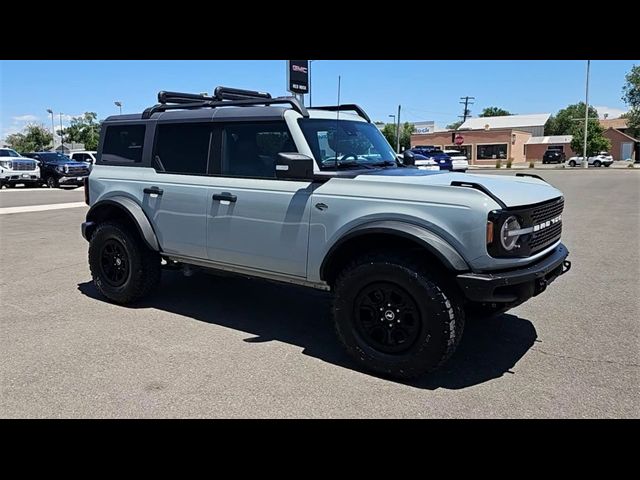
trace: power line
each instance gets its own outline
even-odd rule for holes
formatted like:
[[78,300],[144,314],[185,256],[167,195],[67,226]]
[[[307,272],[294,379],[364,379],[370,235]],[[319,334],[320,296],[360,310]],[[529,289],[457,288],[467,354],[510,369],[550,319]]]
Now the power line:
[[467,97],[460,97],[460,99],[465,101],[458,102],[461,104],[464,104],[464,108],[463,115],[459,116],[459,117],[463,119],[463,123],[466,121],[467,117],[471,116],[470,113],[471,113],[468,107],[469,105],[473,105],[474,103],[475,102],[470,102],[470,100],[475,100],[475,97],[465,96]]

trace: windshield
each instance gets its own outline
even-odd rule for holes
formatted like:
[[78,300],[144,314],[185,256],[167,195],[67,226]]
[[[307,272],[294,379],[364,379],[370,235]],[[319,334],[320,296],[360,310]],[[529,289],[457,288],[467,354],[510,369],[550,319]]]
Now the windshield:
[[385,138],[374,124],[357,121],[325,119],[300,119],[299,122],[305,138],[322,170],[332,170],[338,168],[372,168],[388,166],[396,166],[396,155]]
[[71,162],[72,160],[68,157],[65,155],[58,153],[40,153],[38,155],[40,159],[45,160],[48,162]]
[[20,157],[20,155],[15,151],[11,149],[0,149],[0,157]]

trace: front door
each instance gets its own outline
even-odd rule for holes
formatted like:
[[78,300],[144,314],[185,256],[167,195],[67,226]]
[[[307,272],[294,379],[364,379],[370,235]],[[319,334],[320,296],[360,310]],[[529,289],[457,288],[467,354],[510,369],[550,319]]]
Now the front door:
[[208,194],[207,251],[210,260],[222,264],[305,278],[310,214],[311,181],[276,180],[275,167],[278,152],[293,152],[297,151],[284,121],[277,122],[227,123],[220,128],[220,148],[218,163],[218,176],[210,178],[213,182]]
[[632,159],[633,147],[633,143],[631,142],[626,142],[621,144],[621,160],[628,160]]

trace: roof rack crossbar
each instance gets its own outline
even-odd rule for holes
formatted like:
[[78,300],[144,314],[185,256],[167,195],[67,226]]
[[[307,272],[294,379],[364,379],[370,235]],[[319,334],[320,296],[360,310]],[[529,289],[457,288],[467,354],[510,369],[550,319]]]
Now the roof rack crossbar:
[[231,106],[277,105],[278,104],[287,104],[304,117],[310,117],[307,109],[303,106],[294,98],[289,97],[267,98],[248,98],[237,100],[229,100],[219,101],[209,97],[195,95],[193,96],[208,99],[204,101],[185,101],[180,100],[176,102],[172,100],[173,104],[161,103],[145,109],[142,115],[142,119],[148,119],[155,113],[170,110],[187,109],[187,110],[203,108],[213,108]]
[[355,111],[358,115],[364,119],[369,123],[371,123],[370,117],[366,113],[359,105],[355,104],[344,104],[340,105],[330,106],[309,107],[316,110],[333,111]]

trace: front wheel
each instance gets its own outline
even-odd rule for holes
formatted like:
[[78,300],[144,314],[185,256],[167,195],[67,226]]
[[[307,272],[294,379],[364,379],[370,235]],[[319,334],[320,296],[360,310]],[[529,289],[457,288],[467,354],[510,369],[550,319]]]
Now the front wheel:
[[128,304],[150,293],[159,283],[161,271],[161,261],[158,253],[148,248],[137,235],[118,223],[107,222],[99,225],[91,237],[89,247],[89,264],[95,286],[104,296],[116,303],[123,304]]
[[599,160],[595,160],[597,161],[594,161],[594,167],[600,167],[602,165],[600,161]]
[[464,313],[454,293],[445,289],[444,283],[417,265],[416,260],[405,256],[380,253],[373,253],[359,257],[341,272],[335,284],[335,296],[333,310],[335,326],[339,339],[350,356],[360,365],[377,373],[403,379],[413,378],[438,368],[453,354],[462,336],[464,325]]
[[570,160],[572,161],[569,161],[569,165],[570,167],[574,167],[576,166],[576,162],[574,160]]
[[57,179],[55,177],[51,176],[48,176],[46,180],[46,184],[48,188],[57,188],[59,187],[59,183]]

